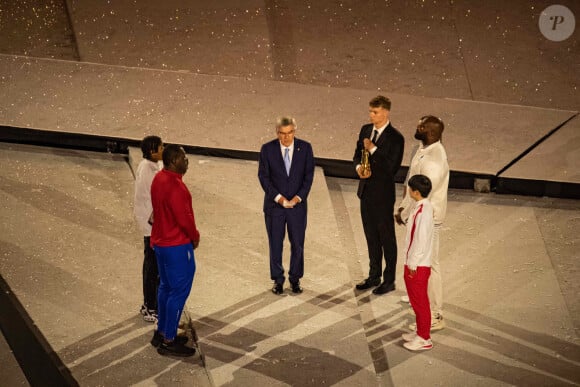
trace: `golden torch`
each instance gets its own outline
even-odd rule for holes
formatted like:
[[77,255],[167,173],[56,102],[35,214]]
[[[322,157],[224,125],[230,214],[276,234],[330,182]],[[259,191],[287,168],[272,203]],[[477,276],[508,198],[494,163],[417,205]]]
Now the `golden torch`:
[[368,150],[367,149],[363,147],[362,151],[361,166],[361,173],[364,177],[364,175],[368,175],[370,172],[370,163],[369,158],[370,154]]

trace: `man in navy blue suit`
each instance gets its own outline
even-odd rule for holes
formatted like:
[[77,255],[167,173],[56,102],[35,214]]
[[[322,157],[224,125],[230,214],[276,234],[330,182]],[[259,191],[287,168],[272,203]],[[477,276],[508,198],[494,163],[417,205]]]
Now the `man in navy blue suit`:
[[270,267],[271,279],[275,282],[271,292],[279,295],[283,293],[283,285],[285,280],[284,269],[282,262],[283,243],[287,228],[291,249],[290,266],[288,274],[292,292],[301,294],[303,290],[299,284],[304,272],[304,244],[307,221],[307,199],[313,181],[315,164],[312,147],[308,142],[295,138],[296,122],[292,117],[282,117],[277,120],[276,129],[278,138],[263,145],[260,152],[258,176],[262,187],[265,193],[263,207],[269,243]]

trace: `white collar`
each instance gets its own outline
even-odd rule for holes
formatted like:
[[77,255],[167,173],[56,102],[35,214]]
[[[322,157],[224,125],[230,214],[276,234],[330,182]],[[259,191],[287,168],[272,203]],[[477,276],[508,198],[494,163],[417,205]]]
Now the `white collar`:
[[421,141],[421,150],[427,150],[433,147],[434,145],[442,143],[440,141],[440,140],[436,142],[428,145],[426,147]]
[[390,122],[388,119],[387,121],[382,127],[378,128],[374,127],[374,124],[373,126],[373,130],[377,130],[378,134],[379,137],[382,133],[390,123]]
[[278,142],[280,143],[281,150],[284,151],[284,149],[288,148],[290,152],[292,152],[294,148],[295,141],[293,141],[291,145],[287,147],[282,144],[282,142]]

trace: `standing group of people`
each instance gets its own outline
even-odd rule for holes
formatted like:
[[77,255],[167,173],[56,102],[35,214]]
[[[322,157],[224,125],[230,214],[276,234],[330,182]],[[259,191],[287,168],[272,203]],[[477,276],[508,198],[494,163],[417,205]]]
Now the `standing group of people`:
[[[369,116],[371,123],[363,126],[360,131],[353,159],[356,171],[360,179],[357,194],[360,200],[360,211],[369,254],[369,276],[355,286],[358,291],[373,288],[372,294],[381,295],[394,291],[398,250],[395,232],[395,221],[401,225],[407,225],[404,278],[410,303],[416,315],[417,322],[410,325],[411,333],[403,335],[404,346],[411,350],[424,350],[432,348],[430,330],[443,329],[441,270],[439,262],[439,234],[446,210],[449,170],[446,153],[441,142],[444,123],[435,116],[422,116],[414,137],[422,143],[413,154],[401,203],[395,212],[395,176],[401,165],[404,151],[404,137],[394,128],[389,119],[391,101],[383,96],[378,96],[369,101]],[[282,257],[283,242],[287,230],[291,250],[288,277],[293,293],[302,293],[300,282],[304,272],[304,240],[307,221],[307,197],[313,181],[314,159],[311,144],[295,137],[296,123],[293,118],[285,117],[278,120],[276,130],[278,138],[263,145],[260,152],[258,176],[264,192],[264,212],[269,244],[270,274],[273,284],[272,293],[283,295],[285,278]]]
[[[410,166],[404,186],[403,199],[395,212],[395,176],[401,164],[404,148],[404,138],[391,124],[389,118],[391,103],[385,96],[377,96],[369,102],[370,123],[361,128],[353,160],[360,179],[358,193],[362,221],[369,254],[369,276],[355,286],[357,290],[374,288],[372,292],[378,296],[395,290],[395,277],[398,251],[395,233],[395,223],[408,226],[404,248],[405,260],[404,278],[408,296],[402,298],[410,303],[416,316],[416,323],[410,326],[411,332],[402,336],[406,348],[412,350],[427,350],[433,347],[429,331],[445,328],[442,311],[442,286],[439,256],[439,233],[446,213],[449,170],[446,153],[441,141],[444,125],[440,119],[432,115],[421,117],[414,137],[422,143],[412,153]],[[368,169],[362,166],[365,153],[369,164]]]
[[[442,285],[439,258],[439,235],[446,211],[449,170],[446,153],[441,141],[444,125],[436,116],[421,117],[414,137],[422,143],[412,154],[402,201],[395,212],[395,176],[401,165],[404,151],[404,138],[392,125],[389,119],[391,100],[379,95],[369,102],[370,123],[361,127],[353,159],[356,171],[360,179],[357,194],[360,200],[360,211],[369,254],[369,275],[355,287],[361,291],[373,288],[372,294],[383,295],[395,290],[397,255],[395,224],[407,225],[404,278],[410,304],[416,315],[416,324],[410,325],[411,333],[403,334],[404,346],[411,350],[424,350],[432,348],[430,331],[444,328],[442,309]],[[198,246],[200,237],[195,222],[190,193],[181,179],[189,167],[184,149],[176,145],[164,145],[159,137],[149,136],[142,141],[143,160],[137,170],[135,186],[135,216],[144,236],[143,286],[144,302],[140,311],[146,321],[159,321],[151,342],[162,355],[192,356],[196,350],[185,345],[188,338],[177,335],[177,327],[186,300],[190,292],[195,271],[194,249]],[[307,200],[313,182],[315,162],[311,144],[294,136],[298,125],[293,117],[280,117],[275,124],[277,138],[263,145],[259,155],[258,179],[264,192],[263,209],[269,247],[270,277],[273,282],[272,293],[283,295],[286,276],[282,260],[284,239],[287,231],[290,244],[290,265],[287,273],[291,291],[297,294],[304,292],[300,282],[304,274],[304,245],[307,222]],[[158,163],[163,159],[163,169],[159,170]]]
[[[141,146],[143,158],[137,169],[135,183],[134,212],[136,220],[144,235],[143,288],[144,303],[141,307],[141,313],[145,321],[158,323],[151,342],[160,355],[191,356],[195,353],[195,349],[185,345],[189,338],[177,335],[178,325],[186,300],[190,293],[196,268],[194,252],[200,242],[200,235],[195,222],[191,194],[181,179],[188,169],[188,159],[183,148],[173,144],[165,146],[158,136],[149,136],[143,139]],[[163,170],[157,164],[163,160]]]

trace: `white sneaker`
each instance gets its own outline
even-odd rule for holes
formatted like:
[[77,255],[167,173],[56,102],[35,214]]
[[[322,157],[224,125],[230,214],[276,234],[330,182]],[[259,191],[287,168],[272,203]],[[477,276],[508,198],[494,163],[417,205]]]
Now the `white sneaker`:
[[421,337],[417,335],[413,341],[407,342],[406,342],[402,345],[409,350],[414,351],[416,351],[429,350],[433,348],[433,345],[431,339],[425,340],[421,338]]
[[400,301],[406,303],[410,303],[410,299],[409,299],[408,295],[403,295],[402,297],[401,295]]
[[[444,329],[446,326],[446,324],[444,320],[442,315],[438,315],[431,319],[431,331],[435,331]],[[416,323],[413,323],[409,325],[409,329],[416,331],[417,328]]]
[[140,313],[143,317],[144,321],[149,322],[156,322],[158,317],[157,312],[157,311],[149,309],[144,305],[142,305],[140,311]]
[[416,332],[415,331],[411,332],[402,334],[402,339],[406,342],[410,342],[412,341],[418,336]]
[[444,320],[442,315],[438,315],[434,318],[436,319],[432,319],[431,326],[431,331],[435,331],[444,329],[446,326],[446,324]]

